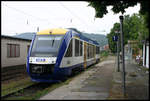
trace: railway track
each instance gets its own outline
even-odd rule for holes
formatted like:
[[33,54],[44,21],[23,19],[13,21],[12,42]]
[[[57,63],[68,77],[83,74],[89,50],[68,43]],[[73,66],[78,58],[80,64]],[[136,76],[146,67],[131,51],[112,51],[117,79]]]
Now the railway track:
[[[16,91],[0,97],[2,98],[0,99],[5,100],[15,100],[20,97],[25,97],[23,98],[33,100],[31,99],[29,98],[36,95],[32,95],[38,93],[39,91],[43,92],[46,88],[50,89],[54,89],[57,88],[57,87],[62,85],[66,83],[64,82],[67,81],[69,79],[72,80],[70,79],[76,76],[82,72],[75,72],[74,74],[73,72],[73,76],[72,74],[67,80],[61,81],[63,82],[53,83],[35,83],[31,85],[25,87]],[[22,101],[22,98],[21,99]]]
[[13,79],[19,77],[27,75],[26,70],[24,69],[17,69],[15,70],[3,71],[1,75],[1,80],[2,82],[5,81]]
[[[16,90],[18,91],[11,92],[7,94],[6,94],[3,96],[1,96],[2,101],[3,100],[15,100],[20,97],[24,97],[24,99],[28,99],[33,100],[29,97],[35,96],[36,93],[40,91],[42,92],[43,91],[47,88],[49,89],[50,87],[50,89],[54,87],[51,87],[56,85],[54,84],[58,85],[56,83],[34,83],[29,85],[27,82],[27,86],[22,88],[23,89]],[[74,72],[68,79],[72,80],[70,79],[76,76],[82,72],[80,71],[81,72],[77,71],[75,72],[74,70]],[[64,84],[65,80],[66,81],[65,79],[62,83],[58,83],[59,86],[60,85]],[[34,97],[33,98],[34,100]]]
[[7,100],[8,97],[10,99],[14,97],[16,98],[22,96],[33,96],[31,95],[39,91],[46,89],[46,88],[51,86],[53,84],[51,83],[35,83],[31,85],[21,89],[15,92],[10,93],[6,95],[2,96],[1,97],[2,100]]

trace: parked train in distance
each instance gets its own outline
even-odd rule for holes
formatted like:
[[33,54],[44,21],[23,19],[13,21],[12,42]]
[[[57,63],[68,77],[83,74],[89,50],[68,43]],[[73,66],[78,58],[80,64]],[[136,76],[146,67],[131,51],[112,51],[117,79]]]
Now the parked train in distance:
[[39,82],[56,82],[62,80],[72,74],[74,70],[78,70],[79,69],[84,70],[89,66],[99,61],[100,57],[99,52],[99,45],[97,42],[85,37],[81,33],[77,31],[72,28],[67,28],[65,29],[61,28],[58,28],[54,29],[49,29],[40,31],[35,34],[32,40],[28,53],[26,67],[27,65],[27,72],[30,77],[32,81]]

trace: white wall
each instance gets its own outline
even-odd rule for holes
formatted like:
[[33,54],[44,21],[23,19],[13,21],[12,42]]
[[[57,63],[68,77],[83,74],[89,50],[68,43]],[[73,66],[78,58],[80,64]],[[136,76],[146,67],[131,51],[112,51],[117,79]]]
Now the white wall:
[[[143,66],[149,68],[149,45],[146,46],[146,49],[145,48],[145,44],[143,44]],[[146,57],[146,66],[145,63],[145,55]],[[145,49],[146,50],[146,54],[145,51]]]
[[[1,38],[1,67],[4,68],[2,67],[12,66],[26,64],[27,52],[27,46],[30,45],[31,41],[20,40],[7,38]],[[15,57],[11,58],[13,57],[9,58],[7,56],[7,46],[8,42],[10,44],[19,44],[20,46],[20,56],[19,57]]]
[[145,63],[145,44],[143,44],[143,67]]
[[149,46],[146,46],[146,67],[149,68]]

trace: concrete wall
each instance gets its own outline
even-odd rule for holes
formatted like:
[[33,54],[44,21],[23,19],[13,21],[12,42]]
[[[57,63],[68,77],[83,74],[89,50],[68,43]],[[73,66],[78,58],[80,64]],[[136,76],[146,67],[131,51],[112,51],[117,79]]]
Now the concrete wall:
[[146,67],[149,68],[149,45],[148,47],[147,45],[146,50],[147,48],[146,53],[147,51],[146,56],[147,54],[146,59]]
[[[14,39],[6,38],[1,38],[1,67],[4,68],[2,67],[12,66],[26,64],[27,52],[27,48],[28,50],[27,46],[30,45],[31,41],[23,40]],[[7,46],[8,42],[10,44],[19,44],[20,46],[20,56],[18,57],[9,57],[11,58],[7,57]]]
[[[149,68],[149,45],[147,45],[146,47],[145,46],[146,44],[143,44],[143,66]],[[145,49],[145,48],[147,48]],[[145,51],[147,51],[145,52]],[[145,58],[145,57],[147,57]],[[146,60],[145,59],[146,59]],[[146,62],[146,63],[145,63]]]

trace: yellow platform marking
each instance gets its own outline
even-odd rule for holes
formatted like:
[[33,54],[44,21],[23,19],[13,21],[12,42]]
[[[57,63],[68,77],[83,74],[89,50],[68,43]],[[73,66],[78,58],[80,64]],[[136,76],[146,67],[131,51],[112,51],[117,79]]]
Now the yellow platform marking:
[[65,33],[69,30],[60,28],[56,28],[54,29],[40,30],[42,31],[37,32],[37,35],[54,35],[63,34],[61,35],[65,34],[67,34]]

